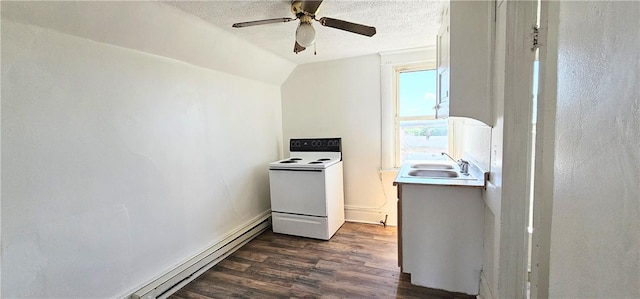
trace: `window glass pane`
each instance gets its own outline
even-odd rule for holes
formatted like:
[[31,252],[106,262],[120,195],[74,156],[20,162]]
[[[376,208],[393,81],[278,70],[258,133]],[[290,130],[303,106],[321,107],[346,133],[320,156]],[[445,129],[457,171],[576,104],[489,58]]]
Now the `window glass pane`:
[[399,121],[399,134],[400,162],[407,160],[436,160],[443,159],[440,152],[448,152],[448,119],[438,119],[434,120],[425,120]]
[[399,110],[397,114],[401,117],[422,116],[431,116],[435,115],[436,95],[436,70],[422,70],[418,71],[403,72],[399,73],[398,84],[398,106]]

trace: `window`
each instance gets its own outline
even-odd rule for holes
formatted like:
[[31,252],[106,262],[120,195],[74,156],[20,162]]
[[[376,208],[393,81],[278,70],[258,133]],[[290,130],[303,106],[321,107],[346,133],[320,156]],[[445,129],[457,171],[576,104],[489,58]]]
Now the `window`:
[[436,87],[436,53],[435,48],[415,49],[380,53],[381,99],[381,126],[380,171],[388,170],[395,171],[401,166],[403,161],[409,159],[443,159],[440,152],[453,150],[452,144],[454,129],[454,122],[450,125],[448,119],[435,119]]
[[395,127],[395,167],[400,167],[405,160],[426,160],[441,159],[441,152],[449,152],[449,125],[447,119],[436,119],[435,111],[436,101],[436,82],[437,72],[434,68],[416,67],[397,67],[395,71],[396,94],[394,123]]

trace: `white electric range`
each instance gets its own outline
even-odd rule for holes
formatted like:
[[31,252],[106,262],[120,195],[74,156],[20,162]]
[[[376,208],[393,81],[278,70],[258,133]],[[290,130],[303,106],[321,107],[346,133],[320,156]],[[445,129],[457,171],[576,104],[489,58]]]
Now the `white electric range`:
[[341,147],[341,138],[306,138],[302,139],[291,139],[289,143],[290,153],[289,158],[269,163],[269,173],[273,232],[326,240],[331,238],[344,222],[344,207],[343,174]]

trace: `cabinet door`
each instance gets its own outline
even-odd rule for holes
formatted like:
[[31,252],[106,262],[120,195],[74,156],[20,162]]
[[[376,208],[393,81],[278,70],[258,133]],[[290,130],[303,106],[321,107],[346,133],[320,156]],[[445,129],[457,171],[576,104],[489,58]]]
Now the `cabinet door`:
[[449,24],[443,24],[441,29],[437,37],[437,52],[439,53],[437,63],[438,68],[449,68],[449,55],[450,57],[449,44],[450,41],[449,36]]
[[447,13],[446,23],[443,17],[442,35],[446,37],[446,43],[448,55],[447,59],[441,58],[442,69],[448,69],[448,73],[443,73],[442,80],[447,81],[448,85],[442,87],[449,90],[448,95],[445,90],[440,97],[441,101],[449,100],[447,105],[442,101],[441,106],[448,106],[450,110],[450,116],[466,117],[476,119],[488,125],[492,123],[492,107],[490,95],[490,88],[491,84],[489,76],[492,38],[491,27],[493,7],[491,1],[450,1]]
[[449,91],[450,47],[450,39],[449,8],[445,7],[442,13],[442,24],[439,30],[436,41],[437,43],[436,47],[437,53],[437,70],[438,74],[437,83],[437,101],[435,109],[436,111],[436,118],[445,118],[449,116]]
[[444,118],[449,116],[449,106],[450,90],[449,85],[450,87],[449,75],[450,71],[448,67],[439,72],[438,75],[438,103],[436,109],[436,118]]

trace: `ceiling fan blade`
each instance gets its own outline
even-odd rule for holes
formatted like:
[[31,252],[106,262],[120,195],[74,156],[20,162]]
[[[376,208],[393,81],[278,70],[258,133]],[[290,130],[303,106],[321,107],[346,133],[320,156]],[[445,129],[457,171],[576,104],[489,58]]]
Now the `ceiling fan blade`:
[[296,53],[296,54],[300,52],[305,50],[306,48],[302,46],[296,41],[294,45],[294,53]]
[[318,10],[319,7],[323,1],[322,0],[318,1],[314,0],[302,0],[302,10],[310,14],[315,15]]
[[321,25],[347,31],[358,34],[364,35],[370,37],[376,34],[376,28],[374,27],[353,23],[342,20],[324,17],[319,20]]
[[284,18],[265,19],[263,20],[244,22],[236,23],[232,25],[232,27],[237,28],[267,24],[288,22],[296,20],[295,18],[284,17]]

